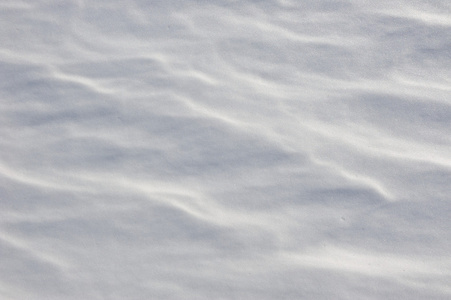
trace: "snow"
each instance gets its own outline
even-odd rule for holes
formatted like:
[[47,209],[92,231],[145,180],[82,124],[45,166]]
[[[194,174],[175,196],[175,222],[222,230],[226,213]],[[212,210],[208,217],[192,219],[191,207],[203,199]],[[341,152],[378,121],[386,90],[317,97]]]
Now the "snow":
[[0,239],[0,299],[449,299],[451,295],[451,144],[451,6],[449,1],[360,1],[318,0],[206,1],[28,0],[0,2]]

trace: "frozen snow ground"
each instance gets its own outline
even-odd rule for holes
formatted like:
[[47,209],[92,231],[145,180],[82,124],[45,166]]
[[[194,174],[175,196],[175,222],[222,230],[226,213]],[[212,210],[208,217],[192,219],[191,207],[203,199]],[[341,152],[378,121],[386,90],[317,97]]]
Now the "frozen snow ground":
[[282,1],[127,1],[0,1],[0,299],[450,299],[451,293],[451,6],[448,1]]

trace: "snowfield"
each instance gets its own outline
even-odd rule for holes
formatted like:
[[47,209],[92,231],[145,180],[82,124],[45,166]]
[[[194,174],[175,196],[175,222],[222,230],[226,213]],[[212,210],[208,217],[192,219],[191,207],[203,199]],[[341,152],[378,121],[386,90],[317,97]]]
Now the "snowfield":
[[0,1],[0,299],[197,299],[451,299],[451,2],[444,0],[429,1],[309,0],[213,1],[147,0],[66,0]]

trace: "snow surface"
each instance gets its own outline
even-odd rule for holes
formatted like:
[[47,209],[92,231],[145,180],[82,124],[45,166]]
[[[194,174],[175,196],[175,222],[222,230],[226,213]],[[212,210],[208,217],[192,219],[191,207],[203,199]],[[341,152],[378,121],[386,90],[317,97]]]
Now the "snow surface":
[[0,299],[451,299],[451,2],[447,0],[423,1],[315,0],[209,1],[3,0],[0,4]]

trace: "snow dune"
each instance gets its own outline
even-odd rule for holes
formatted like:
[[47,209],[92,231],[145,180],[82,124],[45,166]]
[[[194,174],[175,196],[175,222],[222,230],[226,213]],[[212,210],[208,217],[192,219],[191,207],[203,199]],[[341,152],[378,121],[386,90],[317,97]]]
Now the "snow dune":
[[0,299],[449,299],[451,295],[451,82],[451,6],[448,1],[341,1],[337,0],[191,1],[60,1],[41,0],[35,1],[2,1],[0,9]]

